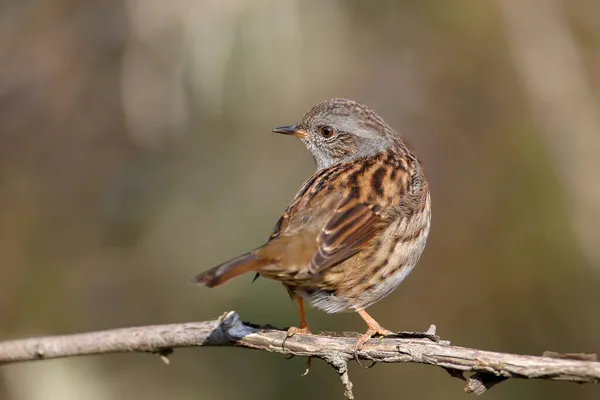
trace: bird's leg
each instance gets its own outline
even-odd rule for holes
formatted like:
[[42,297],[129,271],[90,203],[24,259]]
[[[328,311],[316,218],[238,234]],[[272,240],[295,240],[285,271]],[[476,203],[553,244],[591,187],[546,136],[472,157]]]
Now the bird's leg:
[[357,307],[356,310],[358,314],[362,317],[367,324],[368,327],[367,332],[360,336],[355,346],[354,351],[354,355],[356,360],[358,361],[358,352],[371,337],[378,334],[384,336],[395,334],[393,332],[388,330],[384,328],[376,321],[363,309]]
[[308,324],[306,318],[303,300],[302,296],[295,296],[296,302],[297,303],[300,317],[300,327],[292,327],[288,328],[286,337],[288,338],[296,334],[296,333],[309,334],[311,333],[309,329]]
[[[283,348],[287,339],[291,337],[297,333],[310,334],[310,332],[306,318],[304,307],[303,298],[300,296],[295,296],[296,303],[297,303],[300,316],[300,327],[289,327],[287,331],[286,336],[283,341],[282,346]],[[290,358],[294,357],[292,355]]]
[[[282,344],[283,347],[287,339],[297,333],[307,334],[311,333],[307,323],[303,299],[301,296],[294,296],[297,303],[300,317],[300,327],[292,327],[288,328],[286,336]],[[308,357],[306,364],[306,370],[302,376],[306,375],[310,369],[312,357]]]

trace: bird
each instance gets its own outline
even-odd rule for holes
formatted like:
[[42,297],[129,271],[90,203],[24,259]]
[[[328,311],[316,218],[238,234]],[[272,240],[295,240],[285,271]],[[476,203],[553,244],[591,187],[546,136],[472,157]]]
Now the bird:
[[374,335],[388,336],[394,333],[382,327],[365,309],[387,296],[401,284],[416,265],[425,247],[431,225],[431,203],[429,187],[421,163],[400,135],[394,130],[374,111],[362,103],[344,98],[332,98],[321,102],[310,108],[296,124],[275,128],[271,132],[298,137],[303,142],[316,163],[316,171],[302,186],[276,224],[267,242],[254,250],[212,268],[194,277],[193,282],[213,288],[250,271],[258,276],[281,282],[297,305],[300,317],[299,326],[288,329],[286,338],[298,333],[311,334],[305,313],[304,301],[328,313],[357,312],[367,324],[367,331],[357,338],[354,355]]

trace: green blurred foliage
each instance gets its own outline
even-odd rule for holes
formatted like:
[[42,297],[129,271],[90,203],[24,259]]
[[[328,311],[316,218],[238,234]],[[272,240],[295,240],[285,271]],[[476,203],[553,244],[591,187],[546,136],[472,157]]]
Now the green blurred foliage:
[[[270,134],[270,128],[295,122],[313,104],[327,97],[351,97],[374,108],[413,145],[425,166],[432,190],[433,224],[429,243],[419,266],[400,288],[370,311],[389,330],[423,330],[435,322],[439,333],[454,344],[499,351],[540,354],[545,350],[594,353],[600,349],[599,286],[600,267],[583,254],[570,217],[573,205],[555,167],[558,162],[529,107],[525,86],[515,69],[506,37],[507,23],[496,1],[313,1],[283,0],[207,2],[116,1],[33,0],[0,3],[0,339],[75,332],[125,326],[211,319],[232,308],[252,322],[288,326],[296,323],[296,311],[280,284],[244,277],[214,291],[189,285],[190,276],[262,243],[303,180],[314,171],[312,160],[299,141]],[[303,360],[286,361],[277,355],[226,348],[176,350],[167,368],[155,356],[115,355],[9,366],[0,368],[0,398],[10,400],[65,399],[265,399],[342,398],[342,389],[336,374],[320,362],[302,379]],[[462,383],[431,367],[408,365],[380,365],[368,370],[350,366],[357,399],[463,398]],[[594,94],[600,74],[600,25],[594,22],[600,9],[595,1],[561,2],[560,9],[579,48]],[[597,399],[598,387],[551,382],[508,381],[484,395],[489,399]],[[355,314],[328,315],[309,309],[309,321],[314,330],[364,330],[363,322]]]

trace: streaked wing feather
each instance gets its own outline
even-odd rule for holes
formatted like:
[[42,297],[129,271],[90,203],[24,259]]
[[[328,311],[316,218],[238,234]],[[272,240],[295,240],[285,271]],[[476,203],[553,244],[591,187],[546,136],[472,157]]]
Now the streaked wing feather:
[[338,207],[317,238],[319,248],[312,258],[309,267],[310,273],[319,273],[347,259],[360,251],[368,245],[370,241],[381,229],[384,221],[378,213],[378,207],[362,203],[359,203],[349,207],[345,206]]
[[287,213],[284,213],[279,219],[275,225],[271,234],[269,238],[269,240],[271,240],[279,236],[281,232],[285,230],[288,221],[288,217]]

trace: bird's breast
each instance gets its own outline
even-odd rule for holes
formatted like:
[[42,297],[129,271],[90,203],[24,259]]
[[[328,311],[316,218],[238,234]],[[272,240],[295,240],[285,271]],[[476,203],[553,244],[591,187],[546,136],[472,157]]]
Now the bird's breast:
[[328,271],[322,277],[324,290],[304,291],[305,296],[316,307],[328,312],[338,312],[352,310],[358,307],[365,308],[377,302],[388,295],[400,285],[413,269],[417,263],[424,249],[430,229],[431,209],[429,194],[423,200],[422,209],[409,217],[400,217],[391,222],[374,241],[371,252],[363,252],[356,255]]

